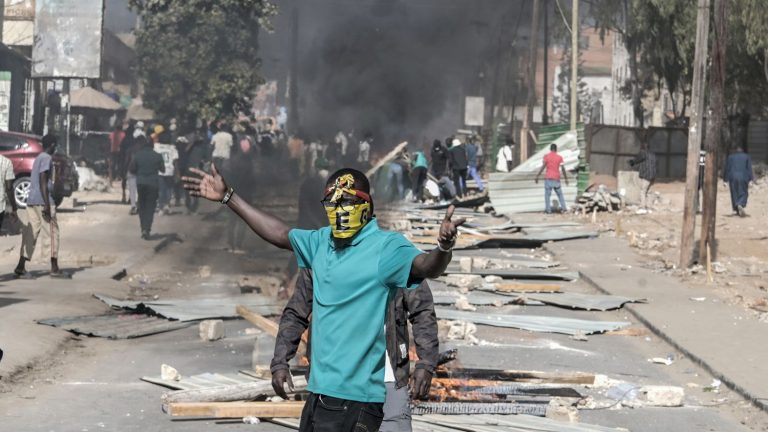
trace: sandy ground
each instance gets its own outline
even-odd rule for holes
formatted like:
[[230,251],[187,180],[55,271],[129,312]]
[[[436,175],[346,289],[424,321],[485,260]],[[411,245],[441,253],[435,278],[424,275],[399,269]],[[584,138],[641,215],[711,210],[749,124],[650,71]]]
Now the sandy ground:
[[[591,215],[571,215],[566,217],[588,224],[605,235],[611,235],[629,243],[641,255],[647,259],[646,266],[660,272],[671,274],[700,289],[701,297],[714,297],[731,304],[738,304],[762,320],[768,321],[768,249],[765,244],[768,239],[768,225],[765,220],[768,215],[768,200],[765,193],[768,189],[768,177],[764,177],[751,187],[749,204],[747,208],[748,217],[740,218],[732,214],[728,186],[721,182],[718,187],[718,203],[716,228],[717,250],[712,253],[712,281],[708,280],[705,265],[696,265],[691,269],[678,269],[683,215],[682,209],[685,185],[681,182],[659,183],[651,187],[655,198],[652,212],[644,215],[636,214],[632,207],[624,211],[613,213],[598,213],[593,224]],[[701,231],[701,215],[696,219],[696,258],[698,258],[698,241]],[[610,188],[610,179],[603,179]]]

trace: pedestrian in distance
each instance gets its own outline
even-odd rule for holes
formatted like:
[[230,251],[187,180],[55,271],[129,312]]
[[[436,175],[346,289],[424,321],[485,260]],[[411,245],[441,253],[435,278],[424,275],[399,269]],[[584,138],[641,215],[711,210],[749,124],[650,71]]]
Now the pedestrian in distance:
[[[164,170],[160,174],[158,210],[166,214],[170,214],[170,204],[172,197],[175,184],[179,171],[178,167],[179,153],[176,144],[155,141],[154,147],[154,151],[162,156],[164,163]],[[161,133],[159,135],[160,139],[169,135]]]
[[469,165],[467,152],[465,147],[459,139],[454,138],[451,142],[451,147],[449,151],[449,159],[457,196],[460,198],[466,194],[466,179]]
[[742,218],[747,216],[745,209],[747,205],[749,194],[749,183],[754,181],[754,174],[752,166],[751,158],[748,154],[744,152],[743,147],[738,146],[732,154],[728,156],[723,174],[723,178],[729,187],[733,212]]
[[17,205],[13,190],[13,184],[15,177],[12,162],[4,156],[0,155],[0,228],[1,228],[6,215],[5,211],[8,203],[11,205],[11,214],[14,215],[17,213]]
[[140,220],[141,238],[149,241],[155,212],[157,205],[159,194],[159,189],[160,175],[165,169],[165,163],[162,156],[153,150],[153,142],[142,136],[137,139],[137,144],[139,148],[134,155],[130,165],[129,170],[136,178],[138,197],[137,208]]
[[[182,136],[177,141],[179,152],[179,167],[181,176],[187,176],[191,175],[190,168],[202,169],[205,162],[207,153],[204,136],[204,132],[199,131],[191,134],[189,138]],[[182,186],[185,206],[189,215],[196,212],[199,206],[199,201],[198,197],[193,196]]]
[[567,206],[563,194],[561,184],[561,173],[566,185],[569,184],[562,156],[557,153],[558,147],[554,143],[550,145],[550,152],[544,156],[542,165],[534,180],[537,184],[542,173],[546,170],[545,179],[545,214],[552,214],[551,205],[551,194],[553,190],[556,192],[559,204],[560,210],[563,213],[567,212]]
[[120,147],[126,135],[121,124],[116,122],[114,130],[109,134],[110,148],[110,156],[108,168],[108,174],[110,181],[113,181],[120,176],[121,172],[120,155]]
[[194,194],[226,205],[246,221],[254,232],[269,243],[294,252],[300,268],[311,269],[314,276],[311,356],[312,366],[308,387],[310,393],[303,411],[299,430],[303,432],[330,432],[377,431],[382,421],[386,388],[384,383],[386,346],[384,332],[387,302],[399,289],[415,289],[424,279],[437,277],[444,272],[450,262],[458,228],[465,220],[451,220],[455,208],[449,207],[439,231],[437,248],[424,254],[400,234],[379,229],[368,179],[362,172],[347,168],[334,172],[325,183],[324,196],[319,197],[327,215],[328,225],[318,230],[291,229],[283,221],[248,204],[221,176],[214,165],[210,173],[194,170],[197,177],[184,177],[185,186]]
[[448,168],[448,162],[449,158],[447,149],[438,139],[434,139],[430,154],[430,172],[435,178],[439,179],[446,175]]
[[422,151],[416,151],[413,155],[412,160],[411,177],[412,191],[415,202],[424,202],[424,187],[427,179],[428,169],[428,162],[426,157]]
[[466,150],[468,165],[468,173],[470,177],[474,180],[481,194],[484,190],[484,186],[481,178],[478,171],[479,147],[474,141],[475,140],[470,139],[466,145]]
[[59,227],[56,214],[56,207],[53,195],[53,180],[55,176],[52,156],[55,152],[57,147],[57,138],[49,133],[43,137],[42,142],[43,151],[35,158],[30,178],[31,184],[27,201],[27,222],[22,231],[22,244],[20,258],[14,273],[19,278],[27,276],[25,264],[32,259],[38,240],[42,236],[43,247],[49,251],[51,266],[50,277],[69,279],[71,275],[60,270],[58,263],[58,257],[60,242]]
[[653,184],[654,184],[657,172],[657,167],[656,156],[654,152],[650,150],[646,142],[642,142],[640,151],[634,158],[628,161],[629,165],[638,169],[640,180],[640,200],[641,214],[648,211],[648,195]]
[[232,134],[227,131],[225,123],[222,123],[218,126],[212,126],[212,130],[214,133],[211,139],[212,151],[212,159],[218,168],[224,172],[229,168],[229,161],[231,156],[232,148],[234,144],[234,140]]
[[[408,432],[412,431],[410,404],[411,398],[416,399],[427,397],[437,363],[439,346],[437,322],[432,294],[427,283],[423,282],[414,290],[399,289],[387,307],[386,325],[384,329],[386,342],[385,375],[386,397],[383,410],[383,421],[379,432]],[[296,355],[303,332],[309,328],[313,302],[312,272],[302,268],[297,281],[296,288],[283,312],[276,340],[274,355],[271,363],[272,385],[277,395],[287,399],[285,387],[294,388],[288,362]],[[408,322],[410,322],[418,358],[411,381],[410,367]]]
[[128,192],[128,201],[131,206],[129,213],[131,215],[137,214],[137,207],[138,197],[136,181],[136,176],[129,171],[129,166],[133,158],[133,156],[140,146],[138,143],[140,137],[145,137],[144,123],[139,120],[134,126],[130,132],[124,139],[121,144],[120,152],[121,166],[121,171],[123,175],[122,188],[122,201],[126,203],[126,189]]
[[499,172],[511,172],[513,168],[514,160],[514,147],[513,149],[514,142],[512,138],[507,138],[504,143],[504,145],[499,149],[497,154],[496,169]]

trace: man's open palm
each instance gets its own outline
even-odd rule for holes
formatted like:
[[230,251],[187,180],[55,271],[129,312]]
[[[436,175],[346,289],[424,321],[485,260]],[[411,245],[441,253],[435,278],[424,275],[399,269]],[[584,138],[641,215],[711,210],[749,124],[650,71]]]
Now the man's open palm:
[[223,199],[227,189],[227,186],[222,177],[217,170],[214,164],[212,164],[210,174],[196,168],[191,168],[190,171],[199,177],[190,177],[186,176],[182,178],[185,189],[189,190],[192,195],[205,198],[212,201],[220,201]]

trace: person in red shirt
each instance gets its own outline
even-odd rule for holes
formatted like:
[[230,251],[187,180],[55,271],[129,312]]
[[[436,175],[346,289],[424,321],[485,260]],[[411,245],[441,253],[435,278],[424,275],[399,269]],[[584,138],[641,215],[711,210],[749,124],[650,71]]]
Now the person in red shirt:
[[111,157],[109,163],[109,177],[112,182],[117,178],[120,171],[120,150],[122,141],[125,137],[125,133],[121,124],[117,123],[113,132],[111,132],[109,136]]
[[567,208],[563,194],[560,181],[562,172],[562,178],[568,186],[568,180],[565,169],[563,157],[557,153],[557,144],[551,144],[550,148],[551,152],[544,156],[542,166],[536,176],[535,182],[538,183],[541,173],[546,170],[545,179],[545,213],[552,214],[550,199],[553,188],[557,195],[561,212],[566,212]]

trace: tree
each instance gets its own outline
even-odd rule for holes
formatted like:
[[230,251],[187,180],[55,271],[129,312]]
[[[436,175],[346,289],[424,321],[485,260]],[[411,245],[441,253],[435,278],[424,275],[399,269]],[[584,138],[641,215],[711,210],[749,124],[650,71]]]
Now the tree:
[[259,28],[270,29],[269,19],[276,11],[276,7],[266,0],[130,0],[130,5],[138,14],[141,20],[141,28],[137,32],[137,52],[138,72],[144,85],[144,103],[164,118],[176,117],[188,124],[198,119],[210,119],[233,113],[247,104],[249,98],[263,81],[259,73],[258,40]]
[[[553,97],[552,106],[552,113],[555,121],[562,122],[567,122],[570,117],[571,83],[572,57],[570,44],[565,44],[560,65],[560,69],[556,87],[558,94]],[[579,55],[579,62],[577,66],[579,69],[577,86],[578,90],[577,95],[578,100],[577,102],[578,110],[577,117],[582,114],[586,113],[590,110],[592,99],[586,83],[582,80],[583,74],[582,68],[581,49]]]

